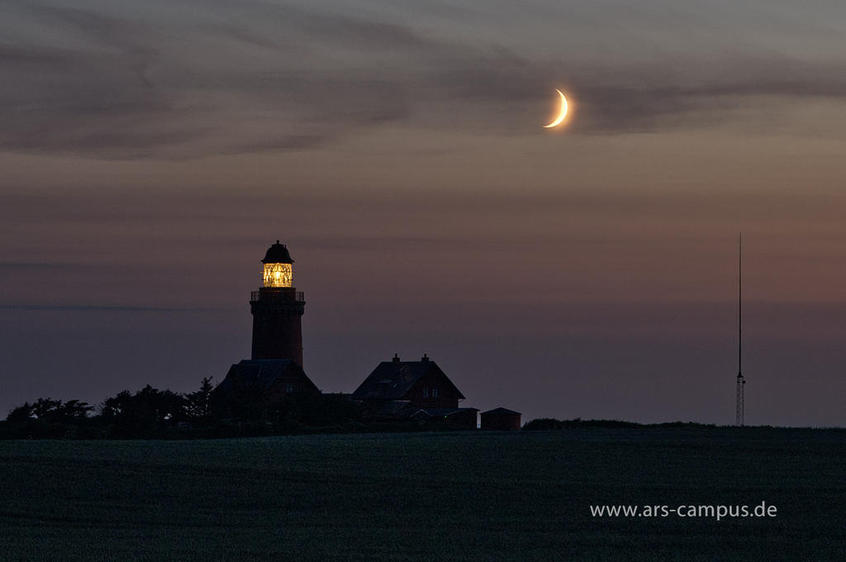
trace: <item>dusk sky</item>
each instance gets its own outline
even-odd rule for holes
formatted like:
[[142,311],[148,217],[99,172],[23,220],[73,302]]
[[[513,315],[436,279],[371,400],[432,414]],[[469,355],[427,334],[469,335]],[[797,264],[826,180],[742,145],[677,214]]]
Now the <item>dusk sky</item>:
[[[846,4],[832,0],[710,1],[375,1],[313,2],[76,0],[72,2],[0,1],[0,418],[13,406],[39,397],[100,401],[122,390],[152,386],[190,392],[207,375],[221,381],[230,365],[250,355],[250,291],[260,286],[260,258],[276,238],[287,244],[295,261],[294,282],[307,301],[303,324],[306,372],[324,392],[350,392],[382,361],[396,353],[411,361],[428,352],[468,398],[461,405],[487,409],[502,405],[535,417],[733,423],[736,359],[737,234],[744,235],[744,365],[747,425],[846,425],[846,50],[842,47]],[[560,131],[541,128],[556,113],[556,87],[570,97],[571,118]]]

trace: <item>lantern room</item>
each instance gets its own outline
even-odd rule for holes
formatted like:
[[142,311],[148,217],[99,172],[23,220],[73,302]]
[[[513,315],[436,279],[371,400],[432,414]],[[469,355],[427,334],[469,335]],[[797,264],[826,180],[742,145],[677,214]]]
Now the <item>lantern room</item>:
[[262,277],[263,281],[263,287],[268,288],[289,288],[293,286],[293,261],[286,246],[277,240],[267,251],[265,256],[262,261],[263,265]]

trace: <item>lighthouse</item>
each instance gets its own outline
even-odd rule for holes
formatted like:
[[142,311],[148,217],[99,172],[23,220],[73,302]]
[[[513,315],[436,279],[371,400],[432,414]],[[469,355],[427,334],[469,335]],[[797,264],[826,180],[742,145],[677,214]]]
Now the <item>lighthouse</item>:
[[296,394],[319,394],[320,390],[304,372],[301,323],[305,303],[303,293],[296,290],[293,284],[293,261],[286,246],[277,240],[267,251],[261,263],[261,287],[251,293],[250,306],[253,318],[252,345],[251,358],[231,365],[223,381],[215,388],[212,399],[215,410],[223,416],[250,419],[262,418],[279,406],[285,397]]
[[293,361],[303,367],[302,331],[301,322],[305,304],[303,292],[297,291],[293,283],[293,260],[286,246],[277,240],[267,251],[262,261],[261,276],[262,287],[251,293],[250,306],[253,319],[251,359],[255,360],[266,359],[285,359]]

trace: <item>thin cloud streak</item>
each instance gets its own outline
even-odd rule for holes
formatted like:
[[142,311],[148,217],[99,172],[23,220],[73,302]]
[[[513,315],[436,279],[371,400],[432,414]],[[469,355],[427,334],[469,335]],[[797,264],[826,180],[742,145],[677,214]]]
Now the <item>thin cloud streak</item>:
[[168,313],[179,312],[208,312],[222,310],[217,308],[199,307],[168,307],[146,306],[108,305],[72,304],[65,305],[33,304],[0,304],[0,310],[17,311],[45,311],[68,312],[164,312]]

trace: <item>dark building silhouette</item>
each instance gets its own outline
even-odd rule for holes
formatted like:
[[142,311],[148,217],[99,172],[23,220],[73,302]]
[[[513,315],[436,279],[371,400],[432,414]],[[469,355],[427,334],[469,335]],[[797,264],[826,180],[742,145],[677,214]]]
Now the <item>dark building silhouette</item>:
[[225,378],[214,390],[214,400],[216,408],[221,414],[247,417],[259,410],[279,404],[289,394],[320,394],[319,390],[296,362],[286,359],[264,359],[262,360],[243,360],[231,366]]
[[[232,365],[223,380],[213,391],[215,409],[224,415],[244,419],[255,419],[281,411],[293,402],[307,404],[309,408],[323,408],[310,397],[321,393],[304,371],[301,321],[305,305],[303,293],[296,290],[293,277],[293,260],[286,246],[277,240],[267,251],[262,262],[262,286],[251,294],[250,305],[253,322],[251,358]],[[401,361],[396,354],[392,360],[380,363],[360,385],[345,403],[354,408],[365,418],[406,423],[410,420],[434,427],[477,429],[478,409],[457,406],[465,396],[435,362],[425,355],[418,361]],[[520,415],[516,413],[518,429]]]
[[352,395],[353,399],[377,405],[381,403],[401,401],[417,408],[458,408],[458,401],[466,398],[433,360],[424,355],[420,361],[402,361],[395,355],[392,361],[381,362],[356,390]]
[[365,404],[369,416],[378,419],[413,419],[423,423],[454,428],[477,429],[477,408],[458,408],[458,401],[466,398],[437,364],[425,355],[420,361],[401,361],[396,354],[392,360],[380,363],[350,397]]
[[521,429],[521,413],[500,407],[480,413],[481,423],[481,429],[502,430],[517,430]]
[[259,391],[267,398],[281,397],[286,394],[302,392],[309,393],[318,393],[319,390],[296,362],[289,360],[243,360],[231,366],[226,376],[217,388],[224,390],[254,389]]
[[296,290],[293,284],[293,261],[287,248],[277,240],[267,251],[262,263],[262,286],[251,294],[250,306],[253,317],[252,350],[252,359],[286,359],[294,361],[303,367],[303,354],[301,320],[304,310],[305,301],[303,293]]
[[252,292],[250,303],[253,321],[252,358],[232,365],[223,381],[217,386],[214,392],[217,402],[225,409],[267,407],[279,402],[288,394],[319,394],[319,390],[303,371],[303,361],[301,319],[305,304],[303,294],[293,287],[293,261],[287,248],[277,240],[267,251],[263,261],[262,274],[263,286],[257,291]]

